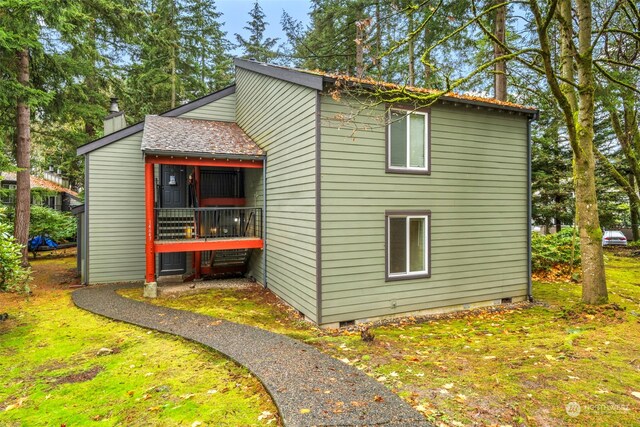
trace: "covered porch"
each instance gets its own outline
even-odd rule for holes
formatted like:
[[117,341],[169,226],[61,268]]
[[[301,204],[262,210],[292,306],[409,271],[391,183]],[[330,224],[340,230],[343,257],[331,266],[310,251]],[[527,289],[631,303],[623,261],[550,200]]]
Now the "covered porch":
[[145,245],[146,251],[145,296],[153,297],[157,295],[158,276],[180,277],[184,280],[196,280],[208,275],[231,273],[244,274],[253,251],[263,249],[265,216],[264,203],[264,158],[262,150],[234,123],[148,116],[145,121],[142,145],[145,168]]

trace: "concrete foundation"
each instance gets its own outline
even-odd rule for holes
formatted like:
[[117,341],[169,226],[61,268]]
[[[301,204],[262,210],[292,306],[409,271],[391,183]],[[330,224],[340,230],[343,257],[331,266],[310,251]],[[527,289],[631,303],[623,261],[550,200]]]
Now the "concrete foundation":
[[157,298],[158,295],[157,282],[146,282],[144,283],[143,296],[146,298]]

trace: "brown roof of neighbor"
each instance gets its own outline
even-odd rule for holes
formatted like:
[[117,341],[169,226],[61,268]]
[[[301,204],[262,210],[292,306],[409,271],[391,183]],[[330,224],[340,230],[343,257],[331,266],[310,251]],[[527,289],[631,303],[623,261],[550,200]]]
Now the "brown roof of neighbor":
[[188,153],[204,155],[257,156],[261,156],[265,153],[254,141],[250,139],[236,123],[148,115],[145,119],[141,149],[150,152],[163,152]]
[[[70,189],[64,187],[58,184],[48,180],[30,175],[30,188],[42,188],[58,192],[64,192],[78,198],[78,193]],[[11,181],[16,181],[17,177],[16,173],[12,172],[2,172],[0,175],[2,180]]]

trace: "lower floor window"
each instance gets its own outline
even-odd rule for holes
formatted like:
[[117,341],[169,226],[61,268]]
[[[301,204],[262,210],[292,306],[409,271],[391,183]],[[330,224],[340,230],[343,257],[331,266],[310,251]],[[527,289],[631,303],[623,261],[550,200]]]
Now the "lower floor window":
[[387,247],[386,246],[387,258],[386,275],[388,280],[407,278],[428,277],[430,273],[429,268],[429,237],[430,211],[395,212],[391,211],[386,213]]

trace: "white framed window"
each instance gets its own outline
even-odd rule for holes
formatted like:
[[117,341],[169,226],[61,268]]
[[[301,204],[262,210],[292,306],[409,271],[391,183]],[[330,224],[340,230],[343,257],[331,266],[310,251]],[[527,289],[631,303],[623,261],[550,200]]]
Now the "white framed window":
[[389,109],[389,115],[387,133],[387,163],[386,171],[392,173],[430,174],[430,127],[429,112],[421,111],[412,111],[397,109]]
[[430,211],[387,211],[385,215],[386,225],[386,281],[430,277]]

